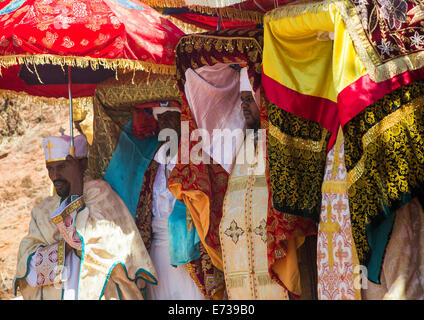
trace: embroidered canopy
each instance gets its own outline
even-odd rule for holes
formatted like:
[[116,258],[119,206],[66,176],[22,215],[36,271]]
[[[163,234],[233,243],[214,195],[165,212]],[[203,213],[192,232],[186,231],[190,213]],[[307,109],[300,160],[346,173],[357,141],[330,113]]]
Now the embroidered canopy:
[[231,30],[225,30],[215,31],[198,34],[187,35],[181,38],[176,48],[177,79],[180,90],[184,93],[185,71],[189,68],[196,69],[201,67],[218,63],[230,63],[247,64],[249,77],[255,89],[259,87],[261,79],[262,49],[263,45],[263,31],[259,29],[233,29]]
[[[215,17],[220,16],[225,19],[247,22],[262,23],[263,15],[267,12],[288,3],[295,2],[298,0],[247,0],[243,1],[239,0],[146,0],[145,3],[153,7],[162,8],[187,8],[195,12],[211,15]],[[173,14],[174,17],[190,23],[189,20],[193,21],[196,18],[190,17],[186,14],[179,13],[181,14]],[[201,17],[196,21],[199,25],[201,22]],[[241,25],[238,27],[247,27]]]
[[[25,91],[34,95],[55,96],[53,97],[67,96],[67,85],[39,86],[29,86],[18,77],[18,73],[24,71],[19,67],[23,65],[40,80],[39,70],[46,65],[59,66],[65,70],[64,66],[97,70],[109,76],[119,69],[126,71],[142,70],[162,74],[175,74],[174,53],[175,45],[184,33],[171,22],[152,8],[135,0],[80,0],[76,1],[62,0],[8,0],[0,4],[0,69],[4,75],[0,79],[0,88],[18,91]],[[91,83],[79,84],[75,83],[73,89],[73,97],[93,95],[95,86]]]

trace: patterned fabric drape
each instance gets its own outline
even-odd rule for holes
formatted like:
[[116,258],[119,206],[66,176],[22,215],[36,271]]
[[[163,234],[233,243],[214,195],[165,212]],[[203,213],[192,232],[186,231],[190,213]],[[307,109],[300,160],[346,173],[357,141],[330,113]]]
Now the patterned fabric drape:
[[[274,136],[281,141],[274,157],[270,153],[270,170],[274,196],[274,205],[288,213],[313,216],[318,222],[320,206],[320,189],[323,179],[326,153],[334,144],[340,124],[345,135],[345,155],[347,174],[349,205],[351,212],[352,231],[360,263],[367,266],[369,279],[378,284],[381,264],[396,210],[420,192],[424,185],[423,176],[424,164],[421,158],[422,132],[422,88],[421,80],[424,74],[423,48],[420,44],[422,33],[421,21],[424,7],[416,1],[373,1],[328,0],[319,3],[292,5],[279,8],[267,14],[265,18],[265,35],[263,75],[262,81],[267,97],[285,112],[278,112],[280,118],[269,118],[271,122],[279,120],[280,130],[274,130]],[[293,166],[294,161],[280,161],[288,156],[299,161],[300,165]],[[301,38],[293,35],[305,33],[312,36]],[[317,38],[318,31],[325,35]],[[285,175],[291,179],[280,179]],[[298,128],[296,132],[286,132]]]
[[[179,160],[171,172],[169,179],[169,189],[177,199],[186,203],[200,238],[213,263],[218,269],[222,270],[222,261],[218,228],[222,215],[222,205],[227,186],[228,174],[220,165],[200,163],[201,164],[194,164],[190,161],[188,165]],[[189,128],[189,133],[196,129],[190,110],[186,101],[183,100],[181,107],[181,121],[188,122]],[[197,142],[191,141],[188,150],[190,150]],[[181,158],[182,152],[179,155]]]
[[395,211],[424,191],[424,81],[417,81],[394,91],[370,106],[354,118],[344,127],[345,139],[345,159],[347,174],[349,205],[351,210],[352,232],[361,264],[367,265],[370,280],[379,284],[378,277],[385,250],[393,224]]
[[177,83],[174,76],[167,75],[151,74],[143,72],[137,72],[135,73],[118,73],[118,80],[114,78],[110,78],[101,83],[97,86],[93,104],[94,105],[93,128],[94,133],[93,142],[90,148],[88,173],[94,178],[103,178],[109,163],[117,144],[124,125],[133,118],[133,108],[137,106],[153,102],[172,100],[175,101],[180,101],[181,97],[177,87]]
[[[262,30],[240,29],[235,29],[184,36],[180,41],[176,49],[177,75],[179,87],[183,91],[185,82],[184,75],[188,68],[196,69],[206,65],[212,65],[216,63],[240,63],[248,65],[248,72],[250,80],[255,90],[261,86],[262,45],[263,41]],[[177,165],[171,174],[169,181],[171,191],[179,198],[186,194],[186,203],[197,201],[197,207],[189,206],[191,215],[199,215],[197,210],[203,202],[199,200],[199,190],[208,200],[212,194],[211,212],[204,212],[208,222],[219,225],[219,220],[222,216],[222,202],[228,177],[226,173],[221,167],[216,165],[198,166],[190,164],[188,165]],[[267,236],[268,262],[270,276],[281,285],[284,278],[281,273],[282,265],[275,263],[285,260],[288,249],[288,243],[304,236],[316,233],[315,221],[281,213],[270,205],[267,220],[268,238]],[[213,225],[206,224],[203,217],[198,216],[196,227],[200,235],[202,228],[197,226],[202,224],[209,227],[204,231],[209,231],[203,243],[211,256],[213,264],[222,270],[222,263],[219,247],[212,248],[210,244],[216,244]],[[189,120],[189,132],[196,128],[187,104],[183,101],[181,120]],[[263,99],[261,109],[262,125],[263,129],[268,129],[267,105],[270,101]],[[289,267],[291,271],[298,274],[296,255],[296,247],[293,243],[290,260],[296,262]],[[294,295],[301,295],[298,287],[295,291],[291,285],[290,289]],[[218,177],[217,172],[223,177],[214,181]],[[216,190],[210,191],[213,186]],[[261,96],[265,97],[263,91]],[[196,217],[192,218],[196,221]]]
[[[180,160],[172,172],[169,181],[169,188],[178,199],[185,202],[188,207],[202,242],[211,258],[213,264],[222,271],[222,261],[218,229],[222,213],[222,202],[227,188],[228,174],[220,165],[202,163],[198,165],[192,163],[182,164]],[[263,39],[262,30],[250,29],[235,29],[191,35],[182,37],[176,48],[177,80],[180,91],[184,93],[185,71],[189,68],[195,69],[207,65],[213,65],[218,62],[225,63],[247,63],[249,67],[248,76],[256,89],[260,84],[262,43]],[[183,97],[181,121],[188,121],[189,128],[189,134],[197,127],[185,98]],[[187,147],[189,151],[198,143],[192,140]]]

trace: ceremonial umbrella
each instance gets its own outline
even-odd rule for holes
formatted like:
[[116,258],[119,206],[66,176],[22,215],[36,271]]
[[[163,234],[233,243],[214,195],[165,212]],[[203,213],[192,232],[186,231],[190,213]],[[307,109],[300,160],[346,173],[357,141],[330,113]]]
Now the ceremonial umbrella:
[[[220,23],[224,23],[224,28],[248,28],[253,26],[247,23],[261,24],[265,13],[283,5],[294,2],[309,2],[317,0],[145,0],[144,2],[149,5],[156,8],[164,8],[164,14],[168,14],[177,19],[204,29],[211,30],[211,22],[215,21],[215,26]],[[178,8],[186,10],[174,10]],[[169,9],[175,9],[172,11]]]
[[152,8],[136,0],[6,0],[0,4],[0,78],[0,89],[22,91],[36,96],[57,97],[68,97],[70,105],[71,147],[73,146],[72,133],[72,97],[93,96],[96,83],[112,75],[120,69],[126,72],[144,71],[165,74],[175,74],[174,49],[179,39],[184,33],[171,22]]

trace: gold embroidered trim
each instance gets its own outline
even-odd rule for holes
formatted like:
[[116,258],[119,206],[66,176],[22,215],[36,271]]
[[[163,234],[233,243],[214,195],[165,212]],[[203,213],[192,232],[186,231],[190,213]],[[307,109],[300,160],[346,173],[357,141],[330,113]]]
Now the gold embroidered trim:
[[54,281],[53,285],[62,283],[61,275],[64,268],[64,264],[65,260],[64,258],[65,250],[65,242],[63,239],[58,242],[58,259],[57,268],[55,268],[56,273]]
[[322,185],[322,190],[321,188],[322,193],[342,194],[346,194],[347,192],[347,182],[345,181],[324,181]]
[[382,65],[382,61],[377,53],[371,45],[363,29],[362,24],[354,6],[350,1],[335,1],[334,5],[336,9],[340,14],[342,18],[351,39],[361,59],[369,73],[372,71],[374,71],[376,66]]
[[[231,192],[243,190],[247,189],[248,185],[249,177],[251,176],[246,176],[244,177],[236,178],[231,181],[228,185],[228,187],[227,192]],[[255,187],[267,187],[267,183],[266,178],[263,174],[259,176],[255,176],[254,188]]]
[[331,176],[334,179],[336,177],[339,167],[341,159],[340,158],[340,154],[341,146],[343,142],[343,132],[341,126],[339,126],[339,128],[336,140],[334,152],[334,159],[332,167]]
[[172,75],[176,74],[176,64],[171,65],[155,64],[156,63],[137,60],[123,59],[110,59],[85,57],[63,56],[48,54],[40,54],[35,56],[29,55],[12,55],[0,57],[0,77],[2,67],[6,68],[11,66],[18,65],[27,64],[44,65],[48,64],[53,65],[68,66],[86,68],[91,67],[92,70],[96,70],[101,66],[107,69],[117,70],[121,69],[125,71],[135,71],[140,70],[149,72],[151,71],[155,73]]
[[378,136],[380,136],[386,132],[389,129],[395,125],[405,120],[406,117],[412,113],[418,108],[424,104],[424,95],[415,99],[409,103],[403,106],[391,114],[386,117],[376,125],[369,129],[366,133],[362,138],[362,143],[364,152],[361,158],[352,170],[347,173],[347,183],[349,188],[361,177],[364,171],[365,167],[365,162],[367,155],[366,149],[370,144],[375,142]]
[[62,266],[64,263],[64,259],[65,243],[63,239],[59,241],[58,246],[58,266]]
[[313,152],[321,152],[325,145],[325,140],[327,131],[323,129],[321,139],[320,141],[316,141],[308,139],[304,139],[290,136],[280,131],[280,129],[269,122],[269,134],[279,141],[281,144],[296,148],[297,149],[305,150]]
[[190,263],[186,264],[185,265],[192,279],[195,283],[206,300],[210,298],[206,296],[206,289],[204,285],[202,285],[198,279],[197,274],[193,267]]
[[[65,158],[56,158],[54,159],[46,160],[46,163],[54,162],[59,161],[63,161],[67,159]],[[76,159],[82,159],[86,157],[84,157],[76,157]]]
[[58,216],[51,218],[51,221],[55,224],[61,223],[67,216],[75,211],[76,211],[84,205],[83,197],[81,197],[75,201],[65,208],[63,212],[58,215]]
[[[262,55],[263,52],[262,47],[255,38],[251,37],[229,37],[213,35],[203,34],[194,34],[188,36],[182,37],[179,41],[176,48],[179,48],[179,51],[183,52],[185,46],[189,44],[193,45],[196,50],[203,48],[209,52],[213,45],[219,52],[224,51],[232,52],[235,48],[234,45],[236,45],[238,50],[242,52],[243,47],[249,49],[249,57],[253,61],[257,60],[255,55],[259,52]],[[228,63],[234,62],[229,60],[228,60]]]

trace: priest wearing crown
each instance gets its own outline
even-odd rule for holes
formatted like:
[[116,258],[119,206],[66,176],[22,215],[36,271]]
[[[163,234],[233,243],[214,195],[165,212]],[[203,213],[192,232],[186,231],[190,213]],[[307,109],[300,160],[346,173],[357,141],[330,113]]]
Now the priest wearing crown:
[[18,287],[24,299],[61,299],[65,300],[110,299],[127,299],[142,300],[147,283],[157,284],[156,272],[133,219],[123,201],[112,189],[108,183],[102,180],[93,180],[84,174],[87,167],[87,141],[85,135],[75,136],[75,157],[70,155],[70,136],[47,136],[43,141],[43,146],[48,174],[55,187],[56,194],[45,199],[32,209],[29,231],[20,244],[15,282],[15,295]]

